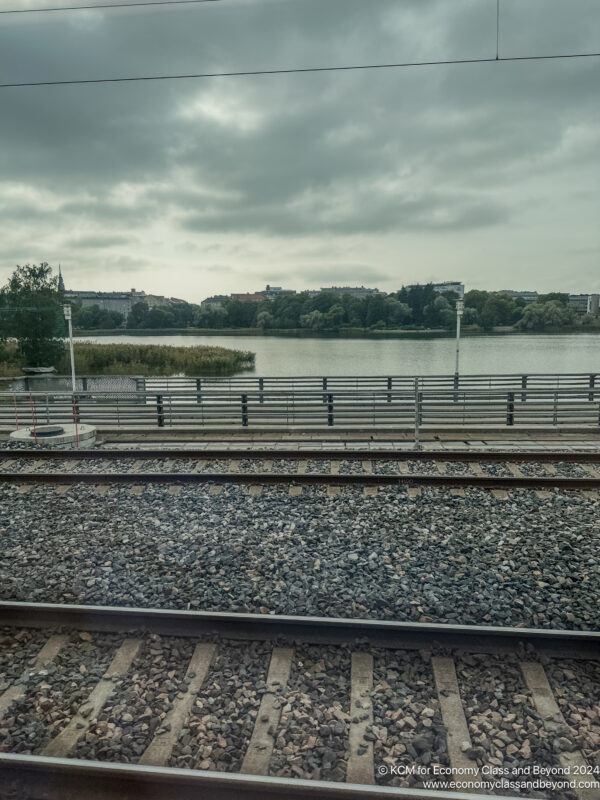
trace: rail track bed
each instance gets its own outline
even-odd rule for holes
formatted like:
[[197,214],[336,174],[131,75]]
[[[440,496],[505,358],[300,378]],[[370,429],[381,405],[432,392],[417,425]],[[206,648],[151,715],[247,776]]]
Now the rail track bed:
[[[586,800],[600,796],[600,634],[350,620],[19,603],[0,603],[0,797],[33,800],[161,798],[318,798],[476,798],[492,794]],[[462,781],[466,793],[451,791],[450,780]]]
[[600,498],[597,491],[459,488],[404,486],[285,486],[145,483],[139,478],[131,485],[110,484],[4,485],[0,494],[0,599],[304,615],[585,630],[598,628],[598,598],[600,591]]
[[264,485],[273,483],[383,486],[393,484],[466,487],[475,486],[497,489],[512,488],[535,488],[600,489],[600,453],[528,452],[492,452],[477,455],[461,451],[445,453],[323,450],[307,451],[210,451],[153,450],[86,451],[6,450],[0,456],[0,482],[55,483],[134,483],[141,480],[145,483],[202,482],[254,484]]

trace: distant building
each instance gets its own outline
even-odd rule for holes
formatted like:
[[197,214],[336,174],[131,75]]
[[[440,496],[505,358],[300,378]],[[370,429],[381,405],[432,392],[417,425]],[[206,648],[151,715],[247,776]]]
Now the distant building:
[[501,290],[494,293],[509,297],[513,299],[522,299],[527,304],[532,303],[537,301],[539,296],[537,291],[525,291],[505,290]]
[[134,287],[128,292],[111,292],[66,290],[62,273],[59,266],[58,286],[64,293],[65,299],[84,307],[98,306],[102,310],[119,312],[127,317],[136,303],[143,302],[150,308],[161,307],[177,304],[185,303],[186,301],[173,298],[147,294],[143,291],[137,291]]
[[261,302],[265,299],[261,291],[256,293],[249,293],[231,294],[230,297],[233,300],[244,302]]
[[85,307],[98,306],[101,310],[115,311],[120,313],[127,317],[135,303],[145,301],[147,297],[144,292],[137,292],[134,288],[129,292],[106,292],[84,291],[65,291],[64,295],[66,299]]
[[433,284],[434,291],[441,294],[451,292],[457,294],[460,298],[464,297],[464,284],[461,282],[448,281],[448,282]]
[[224,303],[228,301],[230,297],[223,295],[214,295],[203,300],[200,304],[203,309],[207,310],[211,310],[223,308]]
[[589,314],[597,316],[599,312],[599,305],[600,295],[596,294],[570,294],[568,300],[569,306],[575,310],[579,314]]
[[296,294],[296,290],[283,289],[282,287],[278,287],[267,285],[264,291],[260,292],[264,299],[273,300],[277,298],[277,297],[294,295]]
[[382,293],[376,288],[367,288],[363,286],[358,287],[340,286],[332,286],[330,287],[321,287],[320,291],[322,292],[333,293],[343,295],[349,295],[358,298],[363,298],[372,295],[377,295]]

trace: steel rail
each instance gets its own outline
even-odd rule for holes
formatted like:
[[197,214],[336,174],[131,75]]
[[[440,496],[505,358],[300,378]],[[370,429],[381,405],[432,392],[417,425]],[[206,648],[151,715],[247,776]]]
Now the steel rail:
[[[138,800],[203,800],[344,800],[379,800],[383,798],[397,798],[401,800],[489,800],[489,795],[451,791],[439,791],[372,786],[316,780],[291,779],[230,773],[204,772],[177,768],[144,766],[4,753],[0,753],[0,773],[7,789],[11,785],[33,800]],[[503,800],[518,800],[518,798],[505,796]]]
[[0,484],[55,484],[59,485],[82,484],[104,485],[109,484],[202,484],[206,483],[254,485],[312,485],[345,486],[353,485],[366,486],[424,486],[466,488],[511,489],[521,488],[538,489],[558,488],[572,490],[600,489],[600,477],[570,478],[556,475],[540,477],[440,475],[411,474],[401,475],[358,474],[286,473],[231,473],[227,472],[181,473],[132,472],[124,473],[75,473],[2,472],[0,476]]
[[566,451],[486,451],[476,450],[442,451],[412,450],[326,449],[217,449],[113,449],[109,450],[83,449],[31,449],[0,450],[0,460],[50,460],[58,457],[67,460],[117,460],[124,459],[147,460],[153,459],[176,460],[318,460],[404,461],[469,462],[478,461],[541,462],[600,463],[600,450],[580,452]]
[[[216,634],[245,639],[265,638],[280,641],[282,637],[320,642],[347,642],[359,639],[395,647],[467,647],[472,651],[507,646],[512,650],[533,647],[538,651],[559,651],[565,655],[597,658],[600,651],[600,632],[505,628],[349,619],[279,616],[169,610],[6,602],[0,603],[0,623],[31,627],[62,626],[99,630],[122,631],[140,629],[173,635]],[[349,784],[177,769],[0,753],[0,773],[5,788],[19,792],[35,800],[118,800],[170,800],[175,795],[180,800],[295,800],[375,800],[387,797],[405,800],[485,800],[481,794]]]
[[0,625],[41,628],[60,627],[116,632],[143,630],[153,633],[181,636],[215,635],[228,638],[251,640],[277,640],[281,638],[323,644],[351,643],[358,640],[393,648],[418,649],[425,647],[462,648],[481,652],[532,647],[539,652],[565,653],[594,658],[600,657],[600,631],[525,628],[393,621],[368,618],[338,618],[130,607],[0,601]]

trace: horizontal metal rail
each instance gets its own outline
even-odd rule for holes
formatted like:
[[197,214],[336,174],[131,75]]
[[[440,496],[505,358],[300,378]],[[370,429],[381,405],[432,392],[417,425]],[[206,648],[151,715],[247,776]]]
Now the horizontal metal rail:
[[129,459],[142,461],[155,459],[166,460],[197,460],[204,461],[227,460],[241,460],[260,461],[269,460],[370,461],[501,462],[543,463],[556,462],[583,463],[600,463],[600,450],[579,452],[569,451],[527,451],[437,450],[433,451],[336,449],[238,449],[154,449],[67,450],[34,448],[27,450],[23,449],[5,450],[0,451],[0,461],[37,460],[69,460],[80,461],[89,460],[108,461]]
[[116,632],[138,630],[181,636],[195,636],[209,634],[244,640],[285,638],[289,640],[331,644],[350,643],[358,639],[388,647],[414,649],[433,646],[465,649],[484,652],[530,646],[541,652],[558,652],[565,648],[569,652],[596,658],[600,657],[600,631],[523,628],[393,621],[364,618],[317,617],[128,607],[0,601],[0,625],[35,628],[65,626],[71,628]]
[[[15,754],[0,753],[0,772],[6,788],[13,786],[23,794],[13,796],[27,797],[31,800],[131,800],[251,800],[379,800],[387,798],[401,800],[489,800],[489,795],[448,791],[437,791],[373,786],[312,780],[290,779],[229,773],[205,772],[175,768],[155,767]],[[515,797],[503,796],[504,800],[519,800]]]
[[[113,385],[144,386],[152,390],[159,388],[166,390],[191,387],[198,389],[217,387],[228,387],[233,390],[260,390],[278,387],[283,388],[349,389],[363,388],[412,388],[416,379],[422,388],[450,388],[501,387],[522,390],[539,387],[561,388],[565,387],[582,388],[593,388],[600,377],[600,372],[580,373],[511,373],[489,374],[463,374],[456,378],[455,374],[358,376],[354,375],[271,376],[242,375],[233,377],[181,376],[151,376],[89,375],[77,376],[77,389],[84,391]],[[0,387],[28,391],[42,384],[45,389],[61,383],[70,391],[71,375],[33,375],[14,378],[0,378]]]
[[312,473],[231,473],[227,472],[169,473],[129,472],[125,473],[29,472],[1,472],[0,484],[56,484],[60,485],[81,484],[103,485],[108,484],[201,484],[205,483],[255,485],[316,485],[339,486],[357,485],[368,486],[424,486],[466,488],[507,489],[525,488],[534,489],[558,488],[572,490],[587,490],[600,489],[600,478],[570,478],[557,475],[538,477],[525,476],[521,477],[411,474],[404,475],[352,474],[339,475]]

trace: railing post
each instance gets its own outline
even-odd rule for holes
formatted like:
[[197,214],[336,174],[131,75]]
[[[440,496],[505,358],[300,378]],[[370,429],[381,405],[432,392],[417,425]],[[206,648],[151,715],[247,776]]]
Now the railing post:
[[199,406],[202,402],[202,400],[201,387],[202,383],[200,378],[196,378],[196,395],[197,403]]
[[527,375],[523,375],[521,379],[521,385],[522,389],[521,400],[522,402],[526,402],[526,391],[525,391],[527,387],[528,377]]
[[388,376],[387,381],[387,387],[388,391],[387,400],[388,403],[391,403],[392,399],[391,393],[392,389],[392,378]]
[[421,405],[422,399],[419,390],[419,382],[417,377],[414,380],[414,449],[418,451],[420,448],[420,438],[419,438],[421,418]]
[[455,373],[453,379],[453,383],[454,393],[453,398],[454,402],[458,402],[459,377],[458,373]]
[[[322,380],[322,387],[324,392],[328,391],[327,390],[327,377],[323,377]],[[326,394],[323,394],[323,403],[327,403],[327,398]]]
[[247,427],[248,425],[248,409],[247,394],[241,394],[241,408],[242,422],[242,426]]
[[[136,377],[135,380],[136,404],[146,405],[146,398],[145,394],[146,390],[146,381],[144,377]],[[138,395],[142,394],[144,395],[141,399]]]
[[328,412],[328,426],[334,426],[334,411],[333,398],[333,394],[327,394]]
[[507,392],[507,426],[514,426],[514,402],[515,392]]
[[156,395],[157,422],[158,427],[164,427],[164,414],[163,395]]
[[557,426],[558,422],[558,392],[555,392],[554,395],[553,419],[553,426]]
[[259,384],[259,400],[260,404],[264,404],[264,396],[263,392],[264,386],[264,378],[260,377],[258,382]]
[[590,392],[588,397],[589,401],[593,402],[594,398],[594,393],[596,377],[597,377],[596,374],[590,374],[589,379],[589,386]]
[[80,418],[78,401],[79,399],[77,395],[72,395],[73,416],[73,420],[76,425],[80,422]]
[[82,382],[82,390],[83,392],[87,392],[88,390],[88,378],[84,376],[84,377],[81,378]]

